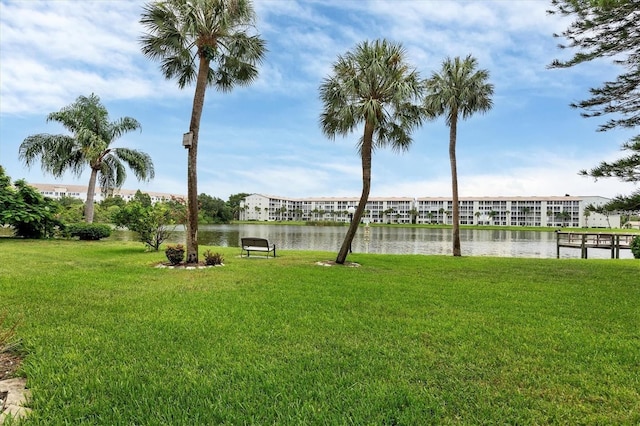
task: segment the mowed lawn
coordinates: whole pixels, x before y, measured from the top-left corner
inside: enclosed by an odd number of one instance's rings
[[[181,425],[238,424],[277,425],[568,424],[635,425],[640,423],[640,260],[525,259],[402,255],[369,255],[354,253],[347,259],[361,264],[361,268],[316,266],[316,261],[332,260],[336,253],[281,251],[276,259],[239,258],[239,248],[200,247],[225,254],[225,266],[200,270],[172,270],[153,267],[165,259],[163,252],[145,252],[141,243],[18,240],[0,237],[0,313],[8,312],[10,321],[21,320],[17,331],[27,355],[21,370],[33,394],[31,418],[24,424]]]

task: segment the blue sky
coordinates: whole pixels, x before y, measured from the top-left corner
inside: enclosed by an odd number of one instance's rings
[[[565,70],[548,70],[547,65],[555,58],[567,58],[571,52],[559,50],[554,35],[567,27],[568,19],[545,14],[550,2],[539,0],[458,1],[394,0],[256,0],[257,26],[269,49],[255,84],[226,93],[208,90],[203,113],[198,154],[199,192],[225,199],[238,192],[261,193],[290,197],[359,196],[361,189],[361,167],[355,146],[360,133],[331,141],[320,132],[318,87],[336,59],[361,41],[384,38],[404,44],[410,62],[425,78],[438,69],[445,58],[472,54],[487,71],[495,88],[493,110],[461,122],[458,129],[458,168],[460,196],[513,196],[598,195],[611,197],[638,189],[633,184],[579,177],[577,171],[620,157],[620,144],[632,136],[628,131],[595,132],[600,119],[585,119],[568,104],[588,97],[588,89],[616,76],[619,70],[604,60]],[[156,176],[151,182],[138,182],[131,171],[123,188],[186,194],[187,153],[180,143],[189,123],[193,86],[182,90],[162,77],[157,63],[148,60],[140,53],[139,42],[143,29],[138,22],[144,2],[131,0],[93,1],[0,1],[0,163],[11,178],[36,183],[88,184],[88,170],[79,178],[69,174],[60,180],[43,174],[38,164],[27,170],[18,158],[18,147],[25,138],[36,133],[66,133],[57,123],[46,123],[46,115],[72,103],[80,95],[98,94],[113,120],[127,115],[138,119],[143,131],[126,134],[114,144],[146,151],[154,161]],[[371,196],[451,196],[447,127],[442,119],[425,123],[415,134],[410,151],[401,154],[379,149],[373,157]]]

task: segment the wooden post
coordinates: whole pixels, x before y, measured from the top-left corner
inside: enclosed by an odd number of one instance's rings
[[[586,259],[587,259],[588,255],[587,254],[587,250],[586,239],[587,235],[586,234],[582,234],[581,249],[581,258]]]
[[[557,259],[561,258],[560,257],[560,233],[556,231],[556,235],[557,251]]]

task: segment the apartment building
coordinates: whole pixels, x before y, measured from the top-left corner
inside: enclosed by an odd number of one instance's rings
[[[349,222],[353,213],[360,199],[356,197],[347,197],[343,198],[335,197],[306,198],[302,199],[281,197],[259,194],[251,194],[240,205],[240,220],[273,221],[302,220],[311,220],[318,221],[329,220],[343,222]],[[411,212],[414,206],[414,199],[397,197],[386,198],[370,197],[367,203],[362,221],[366,223],[411,223],[412,218]]]
[[[620,215],[606,215],[585,211],[588,205],[600,206],[610,200],[604,197],[552,196],[550,197],[464,197],[459,199],[460,215],[460,224],[467,225],[534,226],[565,227],[590,227],[617,228],[621,226]],[[348,222],[359,201],[358,197],[334,198],[290,198],[259,194],[251,194],[241,204],[240,219],[262,221],[313,220],[329,220]],[[399,197],[371,197],[367,203],[362,221],[366,223],[392,223],[451,224],[453,207],[451,198],[439,197],[403,198]]]
[[[43,196],[55,199],[59,199],[63,197],[68,197],[77,198],[85,201],[87,197],[87,186],[79,185],[49,184],[31,183],[29,185],[37,189]],[[172,199],[185,199],[184,195],[166,193],[142,191],[150,196],[152,203],[160,201],[168,201]],[[130,201],[134,197],[137,190],[131,190],[122,189],[114,191],[113,195],[121,197],[126,201]],[[102,202],[104,198],[100,187],[96,187],[94,198],[94,202]]]
[[[585,211],[588,205],[600,206],[608,202],[608,198],[596,196],[572,196],[531,197],[463,197],[459,199],[461,225],[531,226],[621,228],[621,216],[617,214],[607,215]],[[330,221],[349,222],[359,202],[359,197],[338,197],[292,198],[254,193],[246,197],[240,204],[240,220],[265,221]],[[363,223],[386,223],[451,224],[453,207],[451,197],[369,197],[362,219]],[[43,195],[52,198],[72,197],[86,200],[86,185],[30,184]],[[153,202],[186,198],[182,195],[145,191]],[[121,189],[113,193],[127,201],[132,199],[137,191]],[[100,202],[103,198],[100,188],[96,188],[95,201]]]

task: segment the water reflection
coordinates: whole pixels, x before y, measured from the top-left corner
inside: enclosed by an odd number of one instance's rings
[[[347,226],[327,226],[323,227],[284,225],[234,224],[230,225],[199,225],[199,244],[213,246],[239,247],[241,237],[258,237],[265,238],[274,243],[280,250],[301,250],[338,251],[341,245],[347,230]],[[450,255],[452,251],[451,229],[415,228],[390,227],[360,227],[352,245],[353,252],[400,254],[429,254]],[[463,256],[482,256],[552,258],[556,257],[556,237],[554,232],[537,232],[533,231],[461,229],[460,235]],[[136,240],[135,235],[126,231],[115,231],[110,239],[123,240]],[[168,242],[185,244],[184,228],[178,228]],[[610,258],[609,250],[590,249],[588,254],[590,258]],[[564,248],[560,252],[562,258],[580,258],[580,250]],[[631,250],[621,250],[620,258],[632,258]]]

